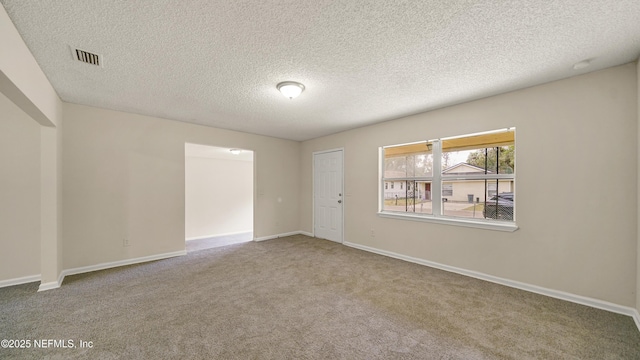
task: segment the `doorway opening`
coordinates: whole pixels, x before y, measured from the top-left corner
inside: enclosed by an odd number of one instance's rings
[[[185,148],[185,234],[186,248],[188,252],[250,241],[253,241],[254,213],[254,152],[249,150],[218,147],[186,143]]]

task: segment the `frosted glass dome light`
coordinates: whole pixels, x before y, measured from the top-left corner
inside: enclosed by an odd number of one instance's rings
[[[290,81],[282,82],[277,85],[277,89],[286,97],[290,99],[293,99],[299,96],[305,88],[303,84]]]

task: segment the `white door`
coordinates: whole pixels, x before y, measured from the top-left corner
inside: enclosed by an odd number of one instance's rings
[[[344,202],[343,185],[343,150],[338,150],[330,152],[314,154],[314,233],[316,237],[343,243],[343,206]]]

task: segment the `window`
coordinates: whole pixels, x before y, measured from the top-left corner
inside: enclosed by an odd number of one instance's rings
[[[487,192],[489,197],[495,196],[497,193],[497,187],[496,183],[490,182],[489,184],[488,182],[488,187]]]
[[[502,130],[440,139],[409,144],[383,147],[381,153],[382,176],[381,181],[393,183],[390,190],[385,187],[380,196],[380,215],[388,215],[416,216],[429,220],[462,222],[466,224],[490,224],[482,227],[491,228],[495,227],[515,230],[515,128]],[[393,184],[396,180],[400,182],[400,190],[393,190]]]
[[[384,187],[386,191],[388,188],[388,184],[389,183],[385,182],[385,186]]]
[[[383,209],[387,211],[431,214],[431,183],[433,175],[433,157],[430,145],[426,142],[419,143],[385,149],[384,163],[383,167],[384,171],[383,178],[388,181],[399,182],[399,190],[386,190],[383,194]]]

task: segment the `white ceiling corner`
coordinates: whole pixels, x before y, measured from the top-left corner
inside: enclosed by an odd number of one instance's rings
[[[634,61],[640,54],[640,0],[491,1],[401,1],[348,0],[180,1],[82,1],[68,0],[46,1],[0,0],[45,74],[64,101],[288,139],[304,140],[432,109],[476,99]],[[69,57],[69,46],[102,55],[104,67],[94,67]],[[301,96],[291,101],[277,92],[276,83],[288,80],[302,82],[306,88]],[[572,65],[586,59],[593,59],[589,67],[575,71]]]

